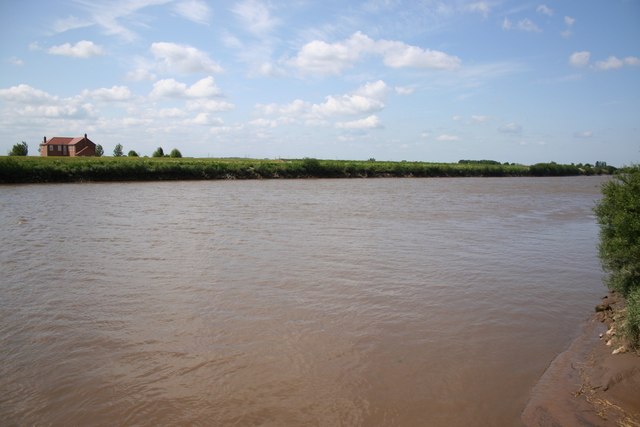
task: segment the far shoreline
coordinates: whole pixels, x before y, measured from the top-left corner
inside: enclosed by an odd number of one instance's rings
[[[86,182],[168,181],[280,179],[349,178],[386,178],[489,177],[534,177],[611,175],[617,171],[615,167],[603,165],[596,166],[577,164],[565,165],[552,162],[525,165],[484,160],[476,161],[462,160],[457,163],[399,162],[368,160],[322,160],[310,158],[298,159],[271,159],[159,158],[106,157],[59,157],[5,156],[0,158],[0,184]]]

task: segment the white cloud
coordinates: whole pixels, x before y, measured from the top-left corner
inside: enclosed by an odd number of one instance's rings
[[[397,94],[405,96],[408,95],[415,93],[416,89],[415,87],[404,86],[396,86],[394,89]]]
[[[126,78],[127,80],[136,81],[153,81],[158,77],[147,68],[140,67],[133,70],[127,73]]]
[[[220,95],[220,89],[215,85],[213,77],[209,76],[198,81],[189,87],[185,83],[179,82],[173,79],[166,79],[160,80],[154,83],[153,89],[149,96],[152,98],[207,98]]]
[[[91,91],[87,90],[83,91],[82,95],[86,97],[90,97],[96,100],[101,101],[124,101],[128,100],[132,98],[132,94],[130,90],[125,86],[114,86],[111,88],[101,88]]]
[[[529,32],[541,32],[541,30],[534,22],[527,18],[524,18],[518,22],[517,27],[519,30]]]
[[[346,129],[370,129],[383,127],[379,119],[376,115],[371,115],[365,118],[357,120],[344,122],[337,122],[336,125],[337,128]]]
[[[222,100],[204,99],[194,99],[187,101],[186,106],[187,110],[194,111],[194,110],[212,112],[217,112],[230,111],[234,109],[235,105],[226,101]]]
[[[208,24],[211,13],[208,4],[201,0],[182,0],[174,6],[174,10],[180,15],[189,20],[201,24]]]
[[[280,21],[276,18],[272,17],[269,8],[262,2],[255,0],[246,0],[232,7],[232,12],[235,13],[242,23],[244,28],[257,35],[264,35],[276,27]]]
[[[151,52],[158,62],[159,71],[175,73],[217,73],[222,71],[222,68],[205,53],[191,46],[165,42],[159,42],[151,44]]]
[[[324,103],[318,104],[313,104],[310,111],[316,116],[323,117],[328,117],[338,115],[354,115],[373,112],[382,110],[385,104],[382,100],[356,94],[348,94],[339,96],[327,96]]]
[[[554,12],[553,10],[546,5],[544,4],[540,4],[536,9],[537,12],[548,16],[553,16]]]
[[[359,32],[357,32],[348,39],[343,41],[330,44],[319,40],[315,40],[304,45],[295,58],[293,58],[289,63],[304,73],[328,75],[333,75],[340,74],[343,70],[352,66],[359,60],[361,55],[365,52],[371,51],[375,43],[371,38]]]
[[[460,67],[460,60],[457,56],[452,56],[440,51],[427,49],[423,49],[419,47],[408,45],[402,42],[381,40],[377,42],[378,48],[378,52],[382,54],[385,65],[394,68],[402,68],[406,67],[431,69],[450,70]]]
[[[471,117],[471,121],[474,123],[484,123],[490,120],[490,117],[485,115],[472,115]]]
[[[540,32],[542,31],[533,21],[528,18],[525,18],[521,20],[514,26],[513,22],[508,19],[509,18],[504,18],[502,25],[503,30],[510,31],[508,30],[516,29],[521,31],[530,32]]]
[[[141,18],[143,15],[139,12],[143,9],[151,6],[162,5],[170,2],[173,0],[139,0],[133,1],[129,0],[97,1],[78,0],[77,2],[85,11],[87,15],[81,18],[70,16],[64,19],[58,20],[53,24],[53,31],[59,33],[83,27],[96,26],[102,28],[105,34],[118,36],[126,41],[134,41],[138,36],[121,22],[126,21],[127,25],[145,27],[146,23]]]
[[[608,70],[617,69],[621,68],[626,65],[629,66],[636,66],[640,65],[640,58],[631,56],[620,59],[615,56],[609,56],[606,60],[602,61],[597,61],[595,64],[595,68],[601,70]]]
[[[263,118],[259,118],[249,122],[250,125],[258,127],[268,127],[273,128],[277,127],[277,121],[275,120],[271,120]]]
[[[59,19],[55,21],[52,28],[55,33],[60,33],[75,29],[87,27],[93,25],[93,22],[70,15],[69,17],[63,19]]]
[[[54,46],[48,49],[49,54],[73,57],[80,58],[91,58],[89,57],[104,55],[104,51],[102,47],[86,40],[82,40],[73,45],[66,43],[58,46]]]
[[[461,62],[459,58],[437,50],[425,49],[416,46],[408,45],[403,42],[380,39],[376,41],[361,32],[356,32],[349,38],[339,42],[331,43],[315,40],[304,45],[295,57],[288,64],[298,69],[304,74],[336,75],[351,67],[366,55],[374,55],[381,56],[384,64],[392,68],[402,68],[406,67],[447,70],[457,69]]]
[[[564,17],[564,22],[566,26],[565,30],[561,32],[561,34],[564,38],[568,38],[572,36],[573,33],[571,29],[574,23],[575,23],[575,19],[571,17],[567,16]]]
[[[481,13],[485,18],[489,15],[490,11],[490,7],[488,3],[484,1],[481,1],[477,2],[471,3],[465,6],[464,5],[464,10],[470,12],[474,12]]]
[[[575,52],[571,55],[569,59],[569,63],[573,66],[578,67],[583,67],[589,64],[590,56],[591,55],[589,51],[581,51],[579,52]]]
[[[0,99],[1,99],[11,104],[10,109],[11,113],[16,115],[37,118],[49,118],[53,119],[64,118],[80,118],[89,116],[93,110],[93,106],[88,103],[84,103],[82,97],[77,97],[61,99],[45,92],[25,84],[21,84],[7,89],[0,89]]]
[[[639,66],[640,64],[640,58],[636,57],[628,56],[630,57],[625,57],[623,61],[624,61],[625,65],[635,66]]]
[[[183,120],[183,124],[188,125],[195,125],[216,126],[220,126],[224,125],[224,121],[220,118],[210,116],[209,113],[202,112],[190,119]]]
[[[22,59],[15,57],[10,57],[8,60],[9,63],[15,66],[20,66],[24,65],[24,61]]]
[[[499,128],[498,130],[503,133],[515,134],[519,134],[522,133],[522,126],[519,124],[512,122],[504,125]]]
[[[437,141],[444,142],[450,142],[459,141],[460,139],[461,138],[455,135],[446,134],[442,134],[437,137],[436,138]]]
[[[575,138],[585,139],[590,138],[593,136],[593,132],[591,131],[581,131],[579,132],[575,132],[574,135]]]
[[[254,120],[252,125],[260,125],[271,124],[273,120],[279,124],[299,122],[309,126],[329,126],[332,120],[340,117],[359,116],[367,116],[363,118],[350,121],[339,121],[335,123],[336,127],[344,129],[359,129],[380,127],[379,119],[374,113],[382,110],[385,106],[385,96],[392,90],[381,80],[364,84],[350,93],[339,95],[332,95],[325,97],[324,101],[319,103],[311,103],[298,99],[286,104],[256,104],[256,111],[265,117]]]

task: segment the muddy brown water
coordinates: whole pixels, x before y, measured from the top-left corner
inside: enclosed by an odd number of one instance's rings
[[[596,247],[598,230],[592,210],[605,177],[562,178],[299,180],[32,185],[0,187],[0,415],[3,425],[377,425],[418,426],[517,425],[534,385],[557,354],[566,349],[604,291]]]

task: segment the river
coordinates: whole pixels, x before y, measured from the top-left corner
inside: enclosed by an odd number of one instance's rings
[[[240,425],[495,426],[518,425],[532,388],[556,355],[566,349],[605,291],[597,251],[598,228],[592,210],[605,177],[569,177],[565,178],[481,178],[223,181],[30,185],[0,186],[0,417],[5,425]]]

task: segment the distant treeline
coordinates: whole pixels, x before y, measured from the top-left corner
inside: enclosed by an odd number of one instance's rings
[[[0,157],[0,183],[37,183],[60,182],[103,181],[197,180],[232,179],[322,178],[410,177],[496,177],[519,176],[559,176],[609,174],[616,170],[612,166],[566,165],[552,163],[541,163],[530,166],[486,161],[457,163],[400,162],[376,161],[319,160],[312,158],[284,160],[183,158],[90,157],[80,158],[28,157]]]

